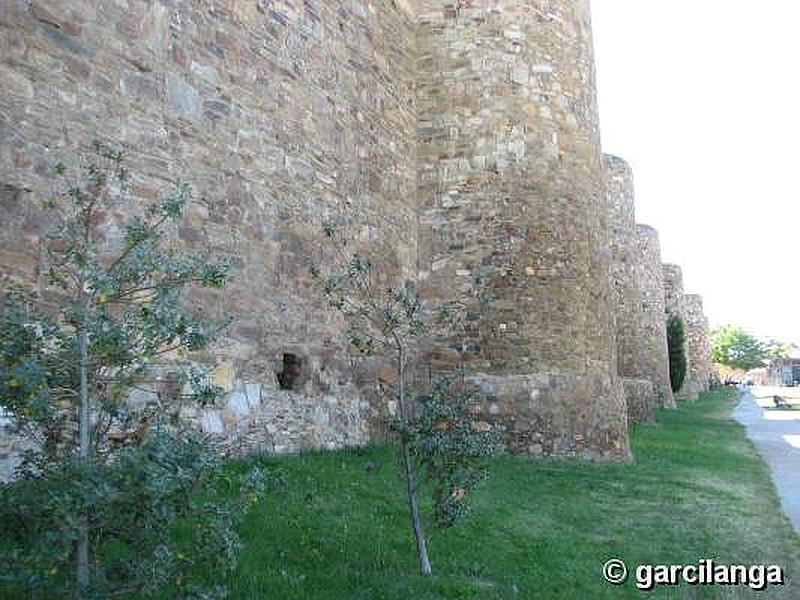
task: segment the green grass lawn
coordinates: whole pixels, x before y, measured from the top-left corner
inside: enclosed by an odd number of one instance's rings
[[[491,475],[475,497],[473,515],[457,529],[432,533],[429,547],[435,575],[428,579],[418,576],[403,491],[390,449],[380,448],[256,460],[284,473],[286,486],[273,492],[250,513],[243,531],[244,547],[239,568],[227,579],[233,598],[284,599],[568,598],[637,597],[641,594],[631,581],[618,588],[603,582],[601,570],[607,558],[620,558],[630,566],[642,563],[696,564],[703,557],[723,563],[773,563],[783,565],[790,581],[783,589],[772,589],[769,597],[800,598],[800,584],[792,584],[791,577],[800,571],[800,540],[781,511],[767,468],[730,414],[737,400],[729,389],[703,395],[699,402],[658,414],[658,424],[636,427],[632,433],[634,464],[606,465],[507,456],[493,461]],[[754,596],[747,588],[685,587],[660,589],[650,595],[657,598],[722,598]],[[365,470],[367,461],[384,463],[379,470]],[[198,578],[213,581],[211,574],[198,574]]]

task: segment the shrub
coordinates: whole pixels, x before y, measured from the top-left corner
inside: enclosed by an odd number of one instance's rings
[[[44,244],[49,306],[27,290],[11,290],[0,305],[0,407],[10,414],[16,427],[33,445],[14,483],[2,489],[5,576],[34,587],[77,589],[79,597],[137,592],[150,593],[168,581],[178,582],[191,562],[232,566],[239,543],[231,527],[260,486],[261,473],[253,471],[244,497],[233,504],[213,492],[219,471],[215,448],[203,438],[177,426],[180,405],[190,402],[202,405],[215,401],[220,391],[190,360],[194,353],[206,349],[226,323],[212,323],[184,297],[189,287],[224,288],[229,264],[209,256],[202,247],[186,251],[174,242],[183,211],[193,192],[181,183],[155,202],[131,202],[127,194],[129,177],[120,151],[96,142],[94,155],[85,158],[81,177],[49,206],[60,207],[61,224],[48,235]],[[198,536],[190,553],[178,553],[170,535],[183,522]],[[117,214],[128,215],[119,240],[107,239],[119,224],[110,220]],[[65,572],[74,564],[74,582]]]
[[[668,320],[667,325],[667,333],[669,364],[670,377],[671,387],[674,392],[678,392],[682,387],[684,383],[687,369],[686,342],[683,319],[676,315],[671,315]]]
[[[434,382],[431,392],[416,397],[409,419],[395,427],[399,434],[408,437],[412,456],[425,480],[432,486],[434,525],[443,528],[455,526],[468,515],[471,492],[486,477],[488,470],[486,459],[503,451],[505,443],[501,430],[482,420],[477,420],[470,409],[479,399],[479,391],[457,378],[443,378]]]
[[[16,480],[0,488],[0,524],[2,579],[6,585],[40,593],[65,596],[73,592],[75,583],[71,573],[75,543],[80,534],[84,515],[88,513],[94,566],[91,587],[82,591],[81,597],[104,597],[136,593],[150,596],[169,584],[180,586],[189,570],[200,565],[225,571],[234,568],[240,544],[235,527],[240,517],[262,492],[267,481],[258,469],[236,478],[222,476],[219,449],[193,429],[156,427],[141,446],[124,448],[110,462],[82,461],[78,457],[58,462],[37,460],[41,456],[27,456]],[[238,494],[230,494],[231,486],[238,490]]]

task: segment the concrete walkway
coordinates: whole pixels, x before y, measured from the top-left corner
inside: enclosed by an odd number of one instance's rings
[[[734,412],[734,418],[746,427],[748,437],[752,440],[771,468],[772,474],[784,511],[790,519],[796,531],[800,534],[800,410],[775,410],[772,398],[773,394],[790,395],[798,389],[759,388],[755,387],[750,391],[744,388],[742,399]],[[790,403],[800,402],[790,397]]]

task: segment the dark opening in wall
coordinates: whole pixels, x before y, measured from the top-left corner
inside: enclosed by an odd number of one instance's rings
[[[285,390],[297,390],[302,386],[303,363],[303,359],[295,354],[289,353],[283,353],[283,370],[277,373],[277,377],[280,389]]]

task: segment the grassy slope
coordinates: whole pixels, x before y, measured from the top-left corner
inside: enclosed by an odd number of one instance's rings
[[[426,580],[417,575],[401,482],[397,477],[390,451],[385,448],[262,460],[286,473],[286,489],[273,493],[250,514],[243,532],[245,545],[240,566],[228,581],[234,598],[326,599],[423,598],[571,598],[632,597],[640,595],[631,582],[618,589],[603,582],[600,571],[605,560],[616,556],[631,565],[639,563],[696,563],[701,557],[742,564],[766,562],[784,565],[789,575],[800,573],[800,540],[780,510],[767,468],[730,414],[735,402],[728,391],[706,395],[700,402],[660,413],[658,424],[638,427],[632,434],[635,464],[605,465],[511,457],[495,460],[490,478],[475,499],[473,516],[458,529],[434,534],[430,547],[435,576]],[[653,597],[751,597],[742,589],[686,588],[656,591]],[[773,597],[800,598],[799,583],[777,591]],[[383,461],[383,468],[370,472],[362,466],[367,461]]]

